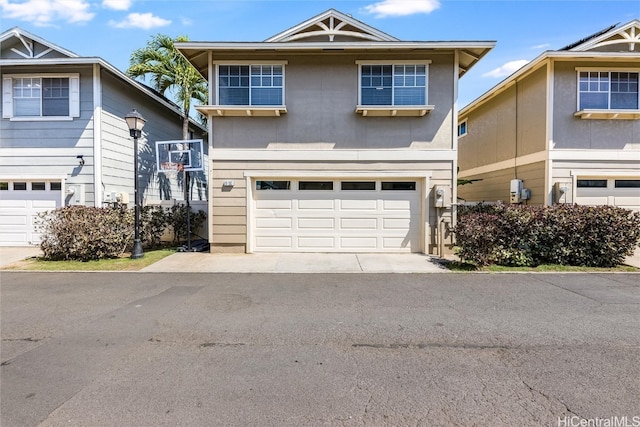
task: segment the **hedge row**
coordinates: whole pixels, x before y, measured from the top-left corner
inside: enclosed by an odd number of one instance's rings
[[[134,235],[134,211],[120,206],[103,208],[80,206],[68,206],[40,215],[39,227],[42,237],[40,246],[45,259],[54,260],[80,260],[85,261],[118,257],[132,247]],[[140,221],[141,241],[146,248],[159,245],[161,237],[167,229],[173,229],[174,243],[186,238],[187,233],[186,220],[187,208],[183,205],[175,205],[166,209],[159,206],[146,206],[141,210]],[[203,212],[190,210],[190,224],[192,230],[197,229],[204,223],[207,215]]]
[[[613,206],[598,206],[558,205],[550,207],[540,206],[521,206],[499,204],[460,208],[458,222],[455,228],[456,242],[461,260],[481,265],[534,266],[542,264],[552,264],[599,267],[610,267],[621,264],[626,256],[631,255],[640,242],[640,213]]]

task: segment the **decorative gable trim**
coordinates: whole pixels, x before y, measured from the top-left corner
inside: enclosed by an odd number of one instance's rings
[[[72,58],[78,57],[78,55],[68,50],[49,42],[18,27],[14,27],[0,34],[0,42],[4,42],[11,38],[15,38],[19,40],[23,47],[22,49],[13,48],[10,50],[26,59],[39,59],[51,52],[55,51],[65,56]],[[42,52],[36,54],[34,47],[36,43],[46,47]]]
[[[636,47],[640,47],[640,20],[634,20],[620,27],[615,28],[603,34],[588,40],[584,43],[572,48],[571,51],[586,51],[613,45],[619,45],[631,52],[636,51]]]
[[[264,41],[267,42],[286,42],[297,41],[315,37],[320,37],[326,41],[333,42],[336,36],[343,36],[371,41],[399,41],[398,39],[338,11],[331,9],[325,12],[299,24]]]

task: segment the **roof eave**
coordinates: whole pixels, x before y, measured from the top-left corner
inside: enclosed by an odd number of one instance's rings
[[[637,53],[633,52],[607,52],[587,51],[583,52],[579,51],[548,51],[543,53],[506,78],[502,81],[464,107],[459,112],[459,116],[465,115],[508,87],[523,76],[533,71],[541,66],[549,60],[573,60],[588,59],[611,60],[616,59],[620,60],[637,59]]]
[[[27,66],[32,67],[42,65],[92,65],[96,64],[99,65],[119,78],[137,89],[182,117],[182,112],[177,105],[157,95],[151,90],[141,83],[131,78],[121,71],[99,57],[75,57],[71,58],[62,58],[40,59],[36,60],[30,59],[6,59],[0,60],[0,68],[10,66]],[[197,122],[190,118],[190,122],[205,132],[207,129]]]

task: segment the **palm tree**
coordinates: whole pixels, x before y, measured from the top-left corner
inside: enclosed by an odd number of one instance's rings
[[[164,96],[169,92],[177,104],[181,107],[183,116],[183,139],[188,139],[189,116],[193,100],[199,101],[202,105],[208,102],[208,93],[206,81],[199,73],[180,53],[175,47],[174,42],[185,42],[190,40],[185,36],[180,36],[173,40],[169,36],[158,34],[150,39],[145,47],[134,51],[130,58],[130,65],[126,72],[129,77],[136,78],[149,78],[152,87]]]

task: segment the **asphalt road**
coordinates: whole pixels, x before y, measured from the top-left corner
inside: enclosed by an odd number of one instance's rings
[[[1,272],[1,366],[0,425],[5,426],[383,426],[472,426],[559,426],[563,422],[611,418],[640,423],[640,274],[231,274],[75,273]]]

